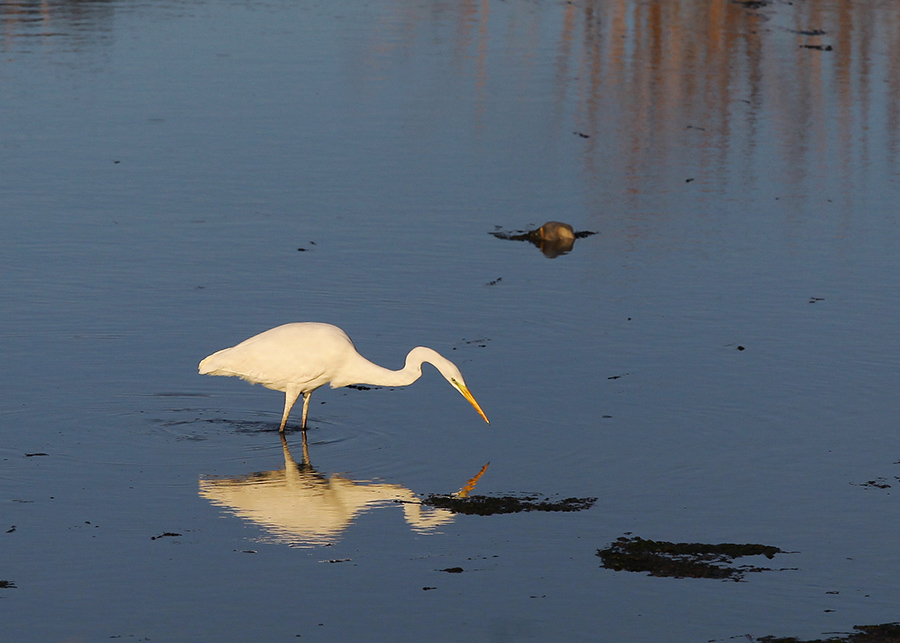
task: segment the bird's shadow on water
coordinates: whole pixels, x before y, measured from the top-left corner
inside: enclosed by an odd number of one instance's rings
[[[152,422],[164,433],[172,436],[177,440],[200,441],[225,434],[250,435],[279,435],[279,421],[275,419],[233,419],[226,417],[197,417],[210,412],[205,409],[170,409],[170,413],[177,414],[190,413],[193,417],[182,419],[167,419],[155,418]],[[345,438],[335,437],[323,440],[320,435],[316,435],[315,444],[328,444],[342,442]],[[305,432],[298,427],[287,425],[284,432],[286,436],[301,435]],[[319,431],[312,427],[308,432],[310,438]]]

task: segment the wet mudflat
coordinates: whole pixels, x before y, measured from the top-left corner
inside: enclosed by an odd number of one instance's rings
[[[473,640],[668,641],[891,639],[900,604],[897,481],[900,476],[899,226],[900,180],[900,8],[888,2],[549,2],[201,3],[142,1],[0,3],[0,241],[0,391],[0,638],[19,641]],[[197,375],[203,356],[289,321],[323,321],[343,327],[368,359],[396,370],[413,346],[430,346],[456,363],[492,424],[486,425],[430,365],[411,387],[322,388],[312,397],[305,440],[295,417],[278,433],[284,394],[230,379]],[[623,536],[680,557],[693,544],[726,578],[607,569],[597,554]],[[737,543],[779,548],[727,561],[701,546]]]

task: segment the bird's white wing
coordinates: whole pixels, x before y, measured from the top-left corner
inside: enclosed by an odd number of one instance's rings
[[[200,363],[199,373],[213,375],[236,376],[252,383],[257,383],[272,389],[283,391],[290,386],[303,391],[310,391],[330,381],[336,371],[345,362],[348,350],[355,353],[352,343],[343,331],[327,324],[299,323],[280,326],[250,338],[231,348],[224,349],[209,356]]]

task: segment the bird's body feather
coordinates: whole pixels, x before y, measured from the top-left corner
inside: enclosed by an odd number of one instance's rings
[[[312,391],[329,382],[329,372],[339,372],[349,356],[356,353],[353,343],[341,329],[328,324],[306,323],[302,324],[285,324],[256,335],[232,347],[221,350],[209,356],[200,363],[199,370],[200,374],[235,376],[255,384],[260,384],[273,390],[284,391],[291,385],[300,386],[301,392]]]
[[[346,333],[338,327],[326,323],[303,322],[287,324],[265,331],[234,346],[214,353],[199,363],[199,374],[234,376],[271,389],[285,392],[286,398],[281,427],[283,429],[291,408],[300,395],[304,395],[303,428],[305,428],[310,393],[328,382],[334,388],[357,384],[392,386],[405,386],[417,380],[422,375],[421,364],[426,361],[433,364],[450,383],[462,393],[487,422],[486,417],[467,389],[459,369],[451,362],[432,349],[421,347],[414,348],[407,356],[404,368],[396,371],[378,366],[361,356]]]

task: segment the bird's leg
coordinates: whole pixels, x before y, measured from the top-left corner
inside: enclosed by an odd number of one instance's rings
[[[285,404],[279,432],[283,432],[290,412],[293,406],[300,395],[300,391],[296,391],[289,388],[285,392]],[[305,411],[304,413],[304,426],[305,424]]]
[[[305,443],[305,437],[306,425],[309,403],[311,395],[311,392],[306,392],[304,396],[302,415],[302,419],[301,428],[304,432],[304,445]]]
[[[302,432],[302,448],[303,458],[302,462],[304,467],[309,468],[310,466],[308,446],[307,438],[307,434],[304,429]]]

